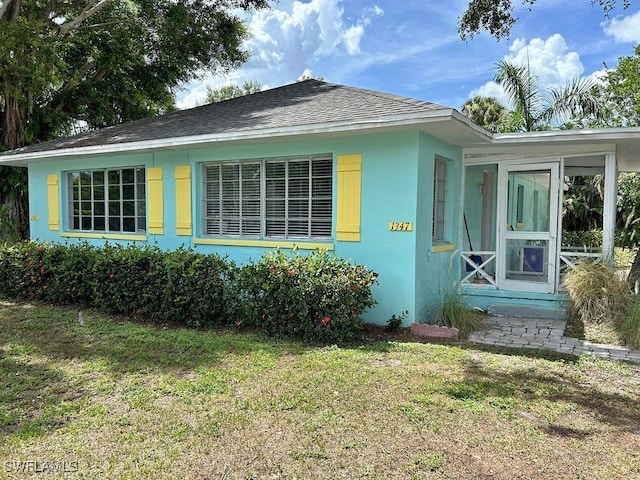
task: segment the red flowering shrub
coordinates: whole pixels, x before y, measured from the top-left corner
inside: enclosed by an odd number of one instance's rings
[[[268,253],[261,259],[241,268],[236,286],[239,291],[237,295],[236,316],[245,322],[273,335],[285,335],[309,341],[342,341],[354,338],[363,325],[359,314],[376,303],[372,295],[371,288],[376,282],[377,275],[365,267],[357,265],[326,252],[317,252],[306,255],[297,254],[287,255],[279,251]]]
[[[371,288],[376,282],[376,274],[370,270],[328,253],[293,254],[289,255],[276,251],[242,267],[218,255],[206,255],[183,249],[169,252],[153,247],[124,246],[108,244],[98,247],[85,243],[67,245],[26,242],[12,246],[0,247],[0,298],[31,300],[96,309],[106,312],[166,321],[180,322],[192,326],[204,326],[216,324],[249,324],[272,335],[284,335],[308,341],[343,341],[354,337],[362,327],[361,313],[376,303],[372,296]]]

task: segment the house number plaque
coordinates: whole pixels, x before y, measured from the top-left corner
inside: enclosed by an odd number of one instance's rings
[[[412,231],[412,222],[389,222],[388,226],[390,231]]]

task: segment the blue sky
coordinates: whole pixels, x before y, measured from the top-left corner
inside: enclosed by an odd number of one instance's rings
[[[207,87],[218,87],[226,83],[242,84],[246,80],[257,80],[265,89],[291,83],[305,73],[323,77],[326,81],[387,92],[426,100],[459,109],[466,100],[477,93],[502,97],[501,89],[492,82],[496,61],[507,60],[520,64],[528,62],[543,86],[564,85],[568,79],[596,75],[604,71],[604,62],[610,68],[615,68],[619,56],[633,55],[633,47],[640,43],[640,1],[632,0],[630,9],[616,8],[607,19],[598,5],[591,6],[590,0],[538,0],[531,10],[522,7],[520,0],[513,0],[518,20],[509,38],[498,41],[484,33],[464,43],[457,34],[457,22],[467,5],[467,0],[281,0],[269,9],[245,17],[252,36],[245,46],[253,55],[242,68],[224,77],[205,75],[201,80],[188,84],[178,95],[178,105],[184,108],[203,103]]]

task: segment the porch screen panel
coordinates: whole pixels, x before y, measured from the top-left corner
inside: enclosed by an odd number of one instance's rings
[[[509,185],[514,187],[508,191],[507,206],[507,224],[512,231],[531,232],[548,232],[550,227],[549,209],[550,205],[551,172],[542,170],[530,171],[519,171],[509,173]]]

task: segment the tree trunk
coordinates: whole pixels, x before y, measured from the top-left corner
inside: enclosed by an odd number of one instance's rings
[[[4,98],[4,118],[2,124],[2,138],[0,143],[6,145],[10,150],[24,146],[26,142],[26,135],[27,109],[21,106],[16,98],[7,94]]]

